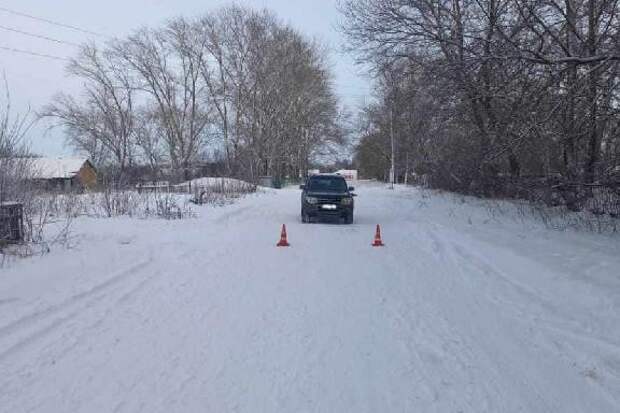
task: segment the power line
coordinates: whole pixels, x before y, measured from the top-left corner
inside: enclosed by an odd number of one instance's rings
[[[0,49],[16,53],[25,54],[38,57],[56,60],[61,61],[70,61],[70,59],[62,57],[39,53],[26,50],[19,49],[2,46],[0,46]]]
[[[13,28],[0,25],[0,29],[13,32],[32,37],[49,41],[54,42],[60,44],[64,44],[79,47],[80,45],[76,43],[71,42],[57,39],[50,37],[36,34],[28,32]]]
[[[14,15],[31,19],[35,20],[49,24],[83,33],[92,35],[100,37],[110,37],[103,34],[71,25],[58,22],[44,18],[42,18],[31,15],[13,10],[0,6],[0,11]]]

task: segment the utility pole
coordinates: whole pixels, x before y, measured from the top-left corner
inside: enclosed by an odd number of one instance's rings
[[[407,186],[408,184],[409,166],[409,153],[407,150],[406,155],[405,168],[404,185]]]
[[[391,163],[389,175],[390,185],[390,189],[394,189],[395,179],[396,181],[395,162],[395,153],[394,114],[394,106],[396,102],[396,81],[394,78],[395,74],[388,66],[384,73],[386,84],[386,88],[389,87],[386,91],[388,93],[387,102],[389,105],[389,112],[391,151]]]
[[[394,98],[392,95],[392,101],[390,107],[390,128],[391,150],[391,157],[390,180],[390,188],[394,190],[395,176],[395,151],[394,128],[394,119],[393,110]]]

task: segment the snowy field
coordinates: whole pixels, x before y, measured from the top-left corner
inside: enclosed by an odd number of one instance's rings
[[[225,208],[196,207],[197,218],[177,221],[126,218],[77,220],[74,229],[79,241],[73,249],[57,249],[44,256],[20,261],[0,270],[0,412],[564,412],[620,412],[620,240],[606,236],[546,230],[539,222],[492,216],[479,203],[402,188],[391,191],[375,184],[359,187],[354,226],[299,223],[299,190],[287,189],[248,196]],[[275,249],[282,223],[287,225],[291,249]],[[370,248],[376,223],[381,224],[386,248]]]

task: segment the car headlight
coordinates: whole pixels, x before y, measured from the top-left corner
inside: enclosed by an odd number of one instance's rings
[[[307,203],[312,204],[316,204],[318,201],[319,200],[315,197],[306,197],[305,199]]]
[[[353,199],[348,197],[346,198],[342,198],[341,203],[342,205],[346,205],[347,206],[352,204],[353,203]]]

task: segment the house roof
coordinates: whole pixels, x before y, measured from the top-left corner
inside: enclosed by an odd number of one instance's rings
[[[65,179],[74,177],[88,160],[85,158],[34,158],[32,161],[32,168],[34,176],[39,179],[56,179],[58,178]]]

